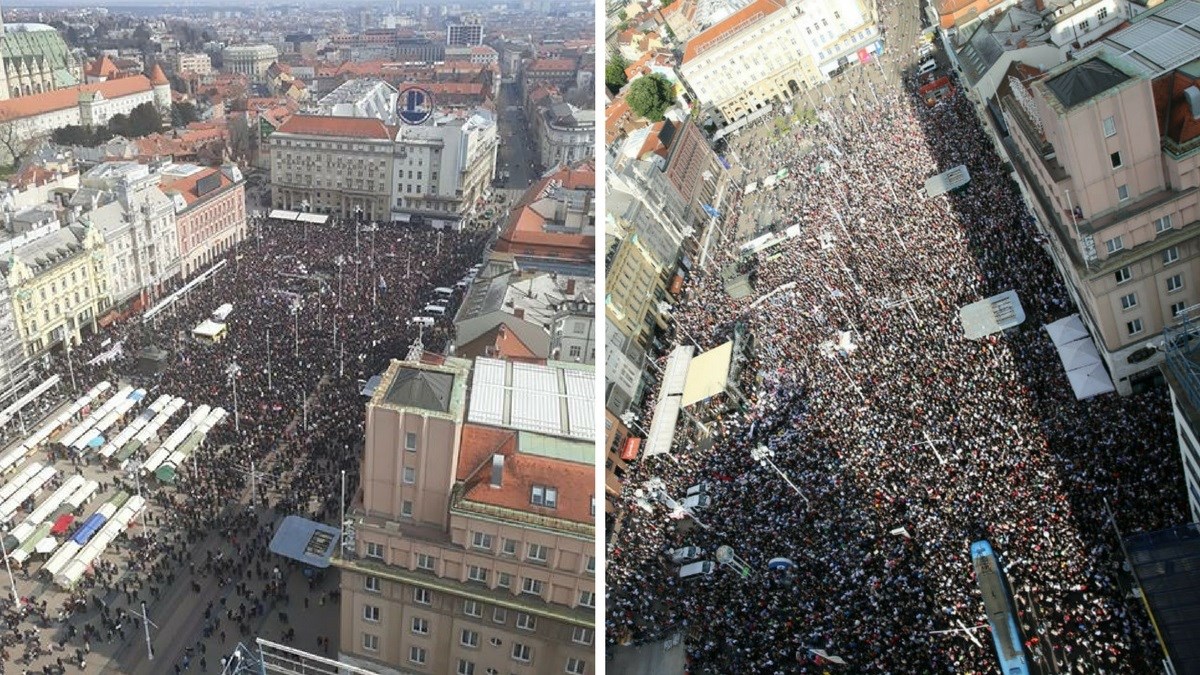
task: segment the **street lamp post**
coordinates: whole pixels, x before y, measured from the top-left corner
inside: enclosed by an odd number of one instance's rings
[[[762,466],[772,468],[804,501],[806,506],[810,506],[810,502],[804,494],[792,481],[772,460],[775,454],[773,450],[764,445],[759,445],[751,450],[751,457]]]
[[[6,545],[4,543],[4,533],[0,533],[0,553],[3,553],[5,566],[9,579],[14,602],[16,606],[20,607],[20,598],[15,584],[15,580],[12,573]]]
[[[240,418],[238,405],[237,388],[237,376],[240,372],[240,367],[236,362],[232,362],[226,370],[226,373],[231,383],[233,392],[234,411],[235,419],[235,431],[240,433]]]

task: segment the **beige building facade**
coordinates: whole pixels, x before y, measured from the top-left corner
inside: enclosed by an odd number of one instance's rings
[[[80,343],[82,335],[96,330],[96,320],[109,306],[105,247],[104,238],[98,228],[81,225],[71,225],[57,229],[18,248],[0,262],[0,269],[7,281],[13,317],[26,358],[32,358],[60,346],[67,349]]]
[[[1103,51],[1096,56],[1063,64],[1026,86],[1018,86],[1001,102],[1018,156],[1022,188],[1048,234],[1053,255],[1120,393],[1131,393],[1141,380],[1156,376],[1161,356],[1149,345],[1188,308],[1200,301],[1200,246],[1194,224],[1200,214],[1200,154],[1181,148],[1160,133],[1154,92],[1155,84],[1130,62]]]
[[[592,444],[581,439],[588,430],[577,412],[568,417],[583,428],[536,434],[517,412],[523,404],[508,402],[497,409],[489,405],[506,385],[534,377],[563,396],[591,383],[590,369],[572,365],[536,366],[480,358],[475,361],[424,355],[421,360],[393,361],[368,403],[362,486],[349,516],[355,529],[355,552],[333,563],[341,571],[341,660],[385,673],[569,673],[580,675],[594,672],[595,570]]]
[[[239,45],[227,47],[222,51],[222,68],[225,72],[246,75],[256,81],[262,81],[265,77],[267,70],[278,58],[279,54],[277,49],[273,46],[265,44],[257,45]]]

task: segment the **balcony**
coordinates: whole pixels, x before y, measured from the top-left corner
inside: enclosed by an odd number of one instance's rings
[[[1176,325],[1165,328],[1163,332],[1162,348],[1165,352],[1165,359],[1161,367],[1175,396],[1179,408],[1184,414],[1193,430],[1200,428],[1200,357],[1200,324],[1188,320],[1185,314],[1183,320]]]

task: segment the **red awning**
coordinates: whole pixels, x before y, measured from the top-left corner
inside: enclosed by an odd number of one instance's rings
[[[57,518],[50,532],[53,536],[60,536],[65,533],[72,523],[75,518],[75,516],[71,514],[65,514]]]
[[[640,438],[630,436],[632,437],[627,438],[622,449],[620,456],[623,461],[630,461],[636,459],[638,455],[642,439]]]

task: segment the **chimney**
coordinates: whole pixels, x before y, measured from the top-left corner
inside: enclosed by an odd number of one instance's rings
[[[565,292],[567,296],[575,294],[575,281],[577,280],[573,279],[568,279]]]
[[[1046,7],[1045,0],[1035,0],[1036,9],[1039,13],[1045,11]]]
[[[526,311],[522,308],[516,308],[514,311],[514,316],[518,319],[523,319]]]
[[[502,487],[502,479],[504,464],[504,455],[498,454],[493,454],[491,472],[490,487],[494,489],[498,489]]]

